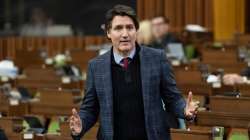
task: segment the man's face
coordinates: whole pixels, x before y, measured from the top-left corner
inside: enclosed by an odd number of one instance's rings
[[[165,23],[163,18],[161,17],[157,17],[153,19],[152,20],[152,31],[155,38],[158,39],[162,38],[165,34],[167,34],[169,29],[169,25],[166,23]]]
[[[111,24],[111,28],[108,30],[107,34],[108,38],[110,38],[112,42],[113,47],[115,52],[122,54],[127,54],[135,47],[135,43],[136,39],[137,31],[134,24],[132,19],[130,17],[126,16],[115,16],[112,21]]]

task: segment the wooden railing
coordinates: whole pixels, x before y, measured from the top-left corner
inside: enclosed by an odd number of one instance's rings
[[[46,50],[50,56],[52,56],[58,53],[61,53],[68,49],[77,48],[81,48],[83,49],[90,45],[99,45],[108,42],[105,36],[87,36],[85,37],[4,37],[0,38],[0,59],[8,58],[13,59],[15,58],[17,49],[18,50],[30,50],[41,49],[41,48]]]

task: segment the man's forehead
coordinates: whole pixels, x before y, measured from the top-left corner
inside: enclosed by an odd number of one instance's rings
[[[127,26],[125,25],[131,25],[135,26],[133,21],[130,17],[126,16],[115,16],[112,21],[111,24],[112,22],[112,26],[122,25],[125,26],[123,25]]]
[[[164,19],[161,17],[157,17],[153,19],[152,20],[152,24],[155,24],[164,23]]]

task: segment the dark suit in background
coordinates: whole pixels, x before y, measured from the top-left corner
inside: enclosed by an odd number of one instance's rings
[[[167,46],[169,43],[175,43],[180,42],[172,33],[168,33],[164,35],[161,40],[156,40],[152,42],[151,46],[154,48],[158,49],[162,49],[166,51],[168,51]]]

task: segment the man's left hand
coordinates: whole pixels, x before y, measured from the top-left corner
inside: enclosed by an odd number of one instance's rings
[[[192,98],[192,92],[190,91],[188,95],[187,101],[186,104],[185,110],[184,114],[185,112],[185,117],[188,118],[194,118],[197,113],[198,105],[199,107],[199,102],[198,101],[194,102]]]

